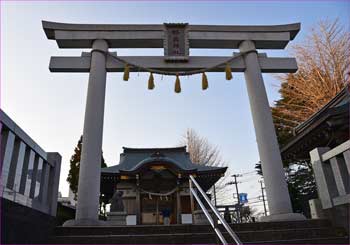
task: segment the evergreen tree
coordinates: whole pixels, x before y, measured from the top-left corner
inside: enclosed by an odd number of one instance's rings
[[[317,190],[316,185],[311,166],[306,166],[310,163],[306,162],[304,164],[300,163],[292,165],[287,168],[287,179],[288,187],[290,195],[292,202],[292,207],[294,212],[303,213],[307,217],[311,217],[311,215],[308,200],[317,198]]]
[[[80,163],[81,159],[82,147],[82,135],[79,140],[77,145],[74,150],[74,153],[71,158],[70,163],[70,168],[67,179],[66,179],[69,184],[69,186],[72,191],[75,195],[75,200],[77,197],[78,187],[79,175]],[[102,153],[101,162],[101,168],[107,167]]]

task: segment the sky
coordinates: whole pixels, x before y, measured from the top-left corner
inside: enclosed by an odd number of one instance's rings
[[[161,24],[167,22],[186,22],[192,24],[251,25],[274,25],[301,22],[301,31],[291,44],[302,44],[310,30],[318,21],[339,19],[340,23],[349,29],[350,11],[349,2],[345,1],[206,1],[132,1],[128,2],[116,1],[77,1],[73,2],[53,1],[1,1],[1,108],[46,151],[59,152],[62,156],[60,190],[64,196],[68,194],[68,184],[66,180],[69,169],[69,161],[82,131],[87,89],[88,74],[52,73],[48,70],[50,56],[80,55],[83,50],[69,50],[59,49],[53,40],[47,40],[41,25],[42,20],[71,23],[146,24]],[[123,146],[134,147],[171,147],[180,145],[187,128],[191,128],[218,147],[229,168],[230,174],[251,172],[259,158],[246,88],[243,74],[234,72],[232,81],[226,81],[223,73],[208,73],[209,90],[201,91],[201,75],[181,79],[182,94],[174,94],[174,78],[155,76],[155,89],[151,91],[147,90],[148,74],[131,73],[131,79],[127,82],[122,81],[122,73],[109,73],[107,77],[103,143],[103,154],[108,166],[117,164]],[[240,179],[240,192],[248,192],[248,198],[260,195],[258,176],[248,175]],[[264,74],[265,84],[270,104],[279,98],[278,90],[279,82],[272,74]],[[120,49],[116,51],[121,55],[163,55],[163,49]],[[231,55],[234,50],[190,50],[191,55]],[[291,56],[289,44],[287,49],[278,51],[264,50],[270,56]],[[261,209],[261,203],[255,206]]]

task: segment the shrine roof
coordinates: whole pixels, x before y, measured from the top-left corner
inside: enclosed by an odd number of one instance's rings
[[[348,139],[349,125],[349,107],[350,99],[349,86],[347,86],[318,111],[311,116],[306,120],[293,129],[293,133],[294,135],[287,144],[281,148],[281,154],[284,161],[288,162],[292,162],[296,160],[302,160],[309,159],[309,152],[316,147],[323,147],[327,146],[332,147],[332,142],[336,142],[336,145],[347,140]]]
[[[190,159],[189,153],[186,150],[186,146],[181,147],[167,148],[133,148],[123,147],[124,152],[120,154],[120,161],[118,165],[116,165],[102,169],[101,172],[106,174],[110,173],[117,174],[123,172],[137,172],[139,168],[149,163],[162,162],[171,164],[182,172],[198,172],[196,173],[205,172],[212,172],[212,171],[224,173],[228,167],[216,167],[193,163]]]

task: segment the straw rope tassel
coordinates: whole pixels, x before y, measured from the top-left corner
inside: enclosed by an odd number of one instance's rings
[[[226,76],[226,80],[231,80],[232,78],[232,73],[231,68],[229,63],[227,63],[225,69]]]
[[[129,77],[130,69],[128,64],[125,64],[124,72],[123,79],[124,81],[128,81],[129,79]]]
[[[207,77],[205,73],[202,73],[202,90],[206,90],[208,87],[208,82]]]
[[[178,93],[182,92],[181,91],[181,88],[179,76],[180,75],[176,74],[175,88],[175,92]]]
[[[148,82],[148,88],[149,90],[153,90],[155,86],[154,84],[154,80],[153,73],[150,73],[149,79]]]

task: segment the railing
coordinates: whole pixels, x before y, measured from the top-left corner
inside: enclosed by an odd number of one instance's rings
[[[36,143],[7,115],[0,109],[0,172],[0,197],[40,211],[55,217],[57,208],[57,200],[59,180],[61,160],[61,156],[55,152],[46,152]]]
[[[206,194],[202,189],[195,179],[191,174],[189,177],[189,184],[191,203],[192,214],[193,214],[194,206],[193,197],[195,198],[205,215],[210,224],[213,228],[216,234],[222,243],[223,244],[228,244],[228,243],[224,237],[218,226],[217,222],[213,220],[207,209],[199,197],[196,191],[193,187],[192,183],[193,183],[203,198],[207,203],[212,211],[216,216],[228,233],[232,238],[235,242],[237,244],[243,244],[235,233],[220,214],[218,211],[211,202]]]
[[[320,148],[316,148],[310,152],[311,161],[316,181],[320,201],[323,209],[333,208],[331,207],[349,203],[350,203],[350,140],[349,140],[332,149],[326,147]]]

